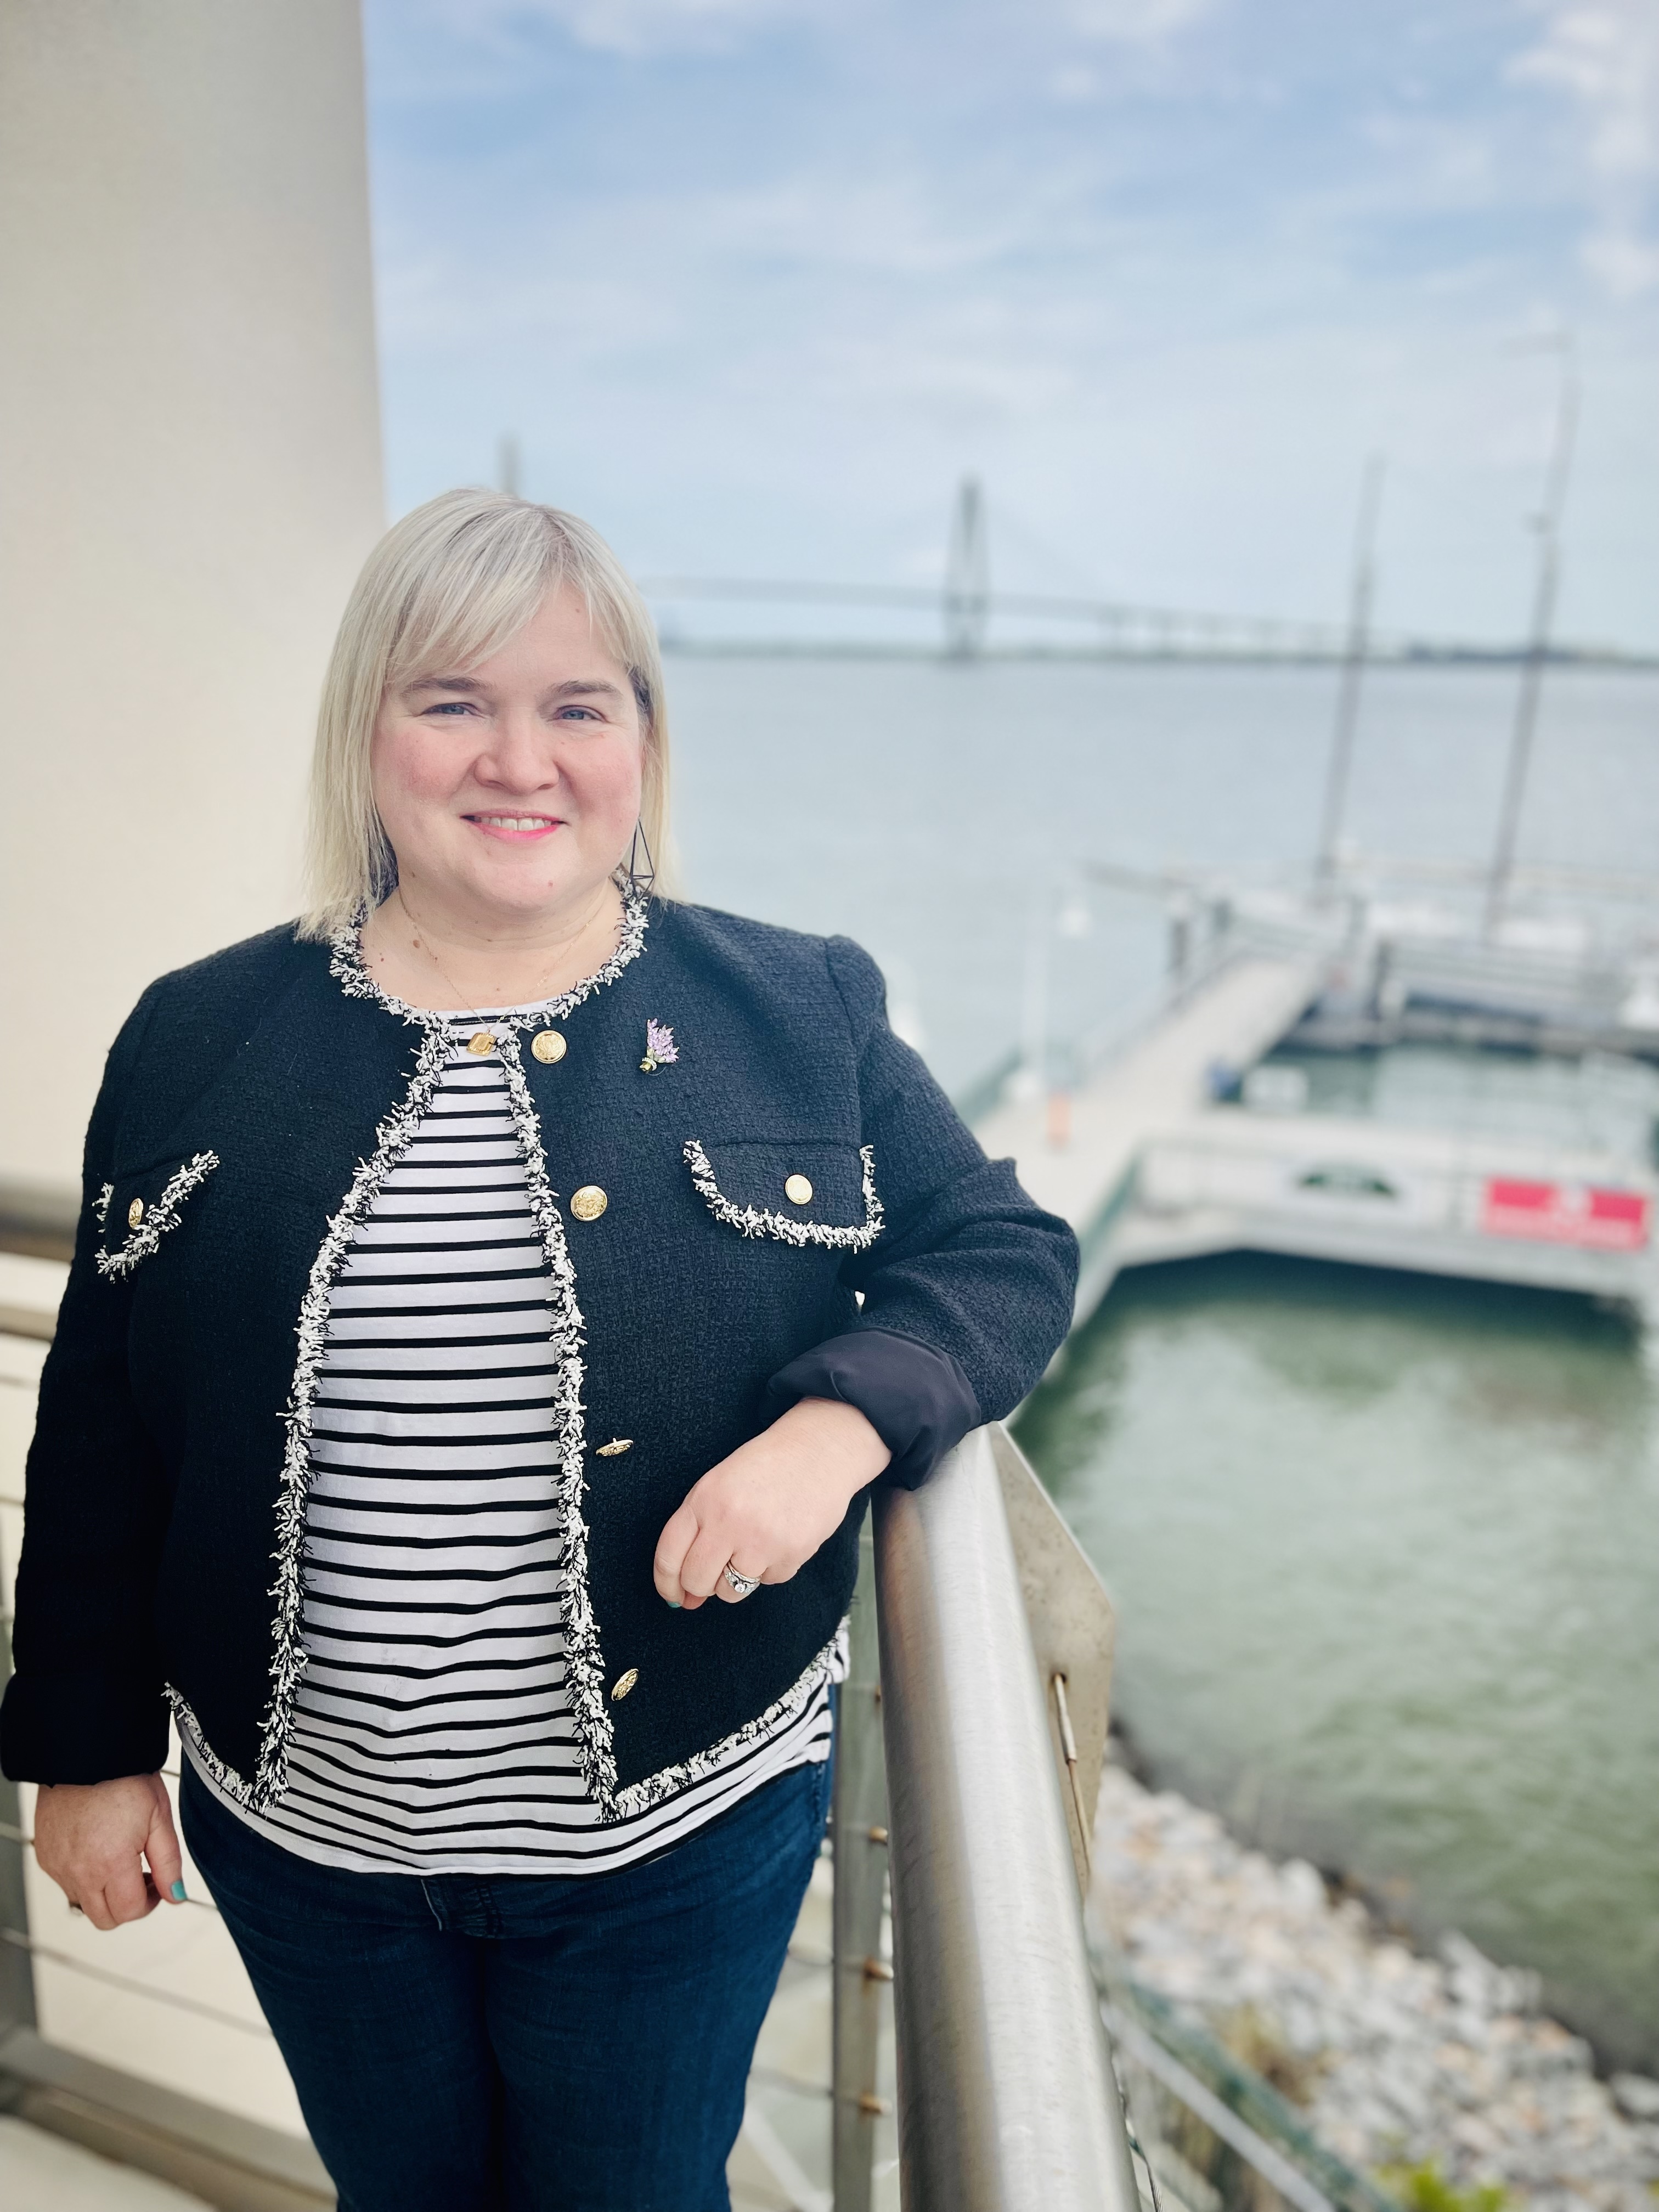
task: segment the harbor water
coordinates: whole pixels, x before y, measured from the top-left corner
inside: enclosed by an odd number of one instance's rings
[[[1151,1768],[1271,1847],[1350,1871],[1419,1935],[1455,1924],[1500,1960],[1540,1969],[1549,2003],[1620,2063],[1659,2069],[1659,1391],[1649,1348],[1627,1321],[1567,1297],[1238,1255],[1126,1275],[1027,1413],[1022,1438],[1106,1579],[1120,1612],[1117,1708]],[[683,656],[670,661],[680,879],[687,895],[808,929],[846,931],[883,962],[897,1018],[957,1095],[1015,1044],[1036,917],[1054,1035],[1063,1039],[1130,1018],[1156,989],[1164,940],[1157,904],[1089,884],[1083,864],[1267,870],[1306,864],[1314,840],[1336,679],[1329,669]],[[1427,861],[1480,860],[1490,845],[1517,678],[1508,669],[1376,671],[1362,712],[1349,830],[1361,849]],[[1547,680],[1522,859],[1650,872],[1659,809],[1659,677],[1564,670]],[[1510,1065],[1422,1050],[1383,1061],[1309,1064],[1310,1103],[1409,1119],[1449,1112],[1465,1127],[1555,1132],[1565,1121],[1647,1156],[1654,1085],[1629,1068]]]
[[[1422,1936],[1455,1926],[1496,1959],[1540,1970],[1548,2007],[1625,2064],[1653,2071],[1659,2039],[1659,1384],[1626,1324],[1569,1297],[1241,1254],[1125,1275],[1023,1423],[1020,1438],[1110,1586],[1121,1612],[1117,1705],[1158,1778],[1223,1813],[1243,1837],[1358,1877],[1385,1913]]]

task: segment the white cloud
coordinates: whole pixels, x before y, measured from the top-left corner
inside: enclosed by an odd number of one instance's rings
[[[1595,210],[1595,223],[1582,247],[1586,265],[1613,295],[1627,298],[1659,284],[1659,226],[1654,222],[1655,179],[1659,177],[1659,0],[1549,0],[1540,37],[1511,65],[1514,77],[1557,88],[1574,101],[1580,117],[1583,152]]]
[[[443,0],[439,10],[459,33],[471,37],[498,35],[532,24],[550,24],[563,30],[577,45],[631,57],[726,47],[753,29],[816,12],[795,0]]]
[[[936,0],[896,9],[855,0],[375,0],[369,19],[403,74],[379,95],[381,306],[392,483],[399,504],[486,471],[497,429],[519,432],[532,489],[594,516],[645,569],[905,576],[935,572],[944,514],[961,472],[977,470],[996,511],[1124,597],[1299,614],[1337,608],[1362,456],[1378,443],[1390,451],[1386,619],[1395,627],[1508,635],[1519,617],[1554,366],[1505,351],[1517,326],[1575,325],[1587,392],[1563,631],[1656,641],[1659,428],[1651,401],[1656,182],[1644,31],[1659,0],[1409,0],[1413,77],[1385,82],[1346,25],[1299,0],[1255,0],[1267,37],[1238,48],[1222,0],[954,0],[950,37]],[[1053,582],[999,521],[995,560],[1010,588]],[[409,14],[449,8],[465,36],[408,40]]]
[[[428,0],[429,11],[463,42],[498,45],[535,26],[551,26],[583,47],[634,58],[739,47],[752,33],[781,26],[815,27],[846,36],[856,0]],[[1156,52],[1184,30],[1217,12],[1224,0],[1056,0],[1033,10],[1030,0],[987,0],[985,17],[1036,41],[1057,21],[1066,33],[1103,44]]]
[[[1156,46],[1212,12],[1217,0],[1072,0],[1066,12],[1073,27],[1084,36],[1129,46]]]
[[[1077,105],[1091,101],[1098,96],[1101,89],[1101,80],[1093,70],[1076,64],[1066,64],[1055,70],[1049,80],[1049,90],[1053,98],[1062,104]]]
[[[1593,167],[1606,176],[1650,174],[1659,169],[1659,6],[1652,0],[1571,0],[1551,8],[1543,37],[1514,64],[1516,76],[1561,86],[1580,100],[1589,124],[1589,152]]]

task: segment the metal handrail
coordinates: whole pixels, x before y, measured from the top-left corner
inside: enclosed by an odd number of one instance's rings
[[[72,1184],[0,1176],[0,1251],[65,1261],[71,1258],[81,1202],[79,1191]]]
[[[1139,2212],[1121,2101],[1088,1959],[1073,1853],[991,1430],[981,1428],[957,1447],[920,1490],[879,1492],[875,1508],[875,1558],[890,1837],[901,2180],[905,2212]]]
[[[67,1262],[72,1257],[81,1201],[74,1185],[0,1176],[0,1252],[29,1259]],[[49,1306],[40,1296],[30,1296],[23,1302],[0,1296],[0,1334],[49,1341],[53,1332],[56,1299],[55,1290]]]

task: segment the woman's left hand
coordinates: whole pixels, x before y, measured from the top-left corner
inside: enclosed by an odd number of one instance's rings
[[[788,1581],[842,1523],[854,1496],[879,1475],[891,1454],[866,1416],[843,1401],[803,1398],[769,1427],[703,1474],[665,1525],[656,1550],[653,1573],[657,1590],[670,1605],[694,1610],[714,1595],[732,1604],[741,1601],[723,1572],[729,1562],[738,1575],[772,1584]]]

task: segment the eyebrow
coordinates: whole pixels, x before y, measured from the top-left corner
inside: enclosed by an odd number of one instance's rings
[[[406,694],[445,691],[479,695],[489,688],[471,677],[431,677],[415,678],[403,687]],[[572,678],[552,688],[549,696],[558,697],[602,696],[619,699],[626,696],[620,687],[606,680]]]
[[[620,699],[629,696],[618,686],[605,679],[572,679],[553,688],[552,696],[564,697],[602,696]]]

